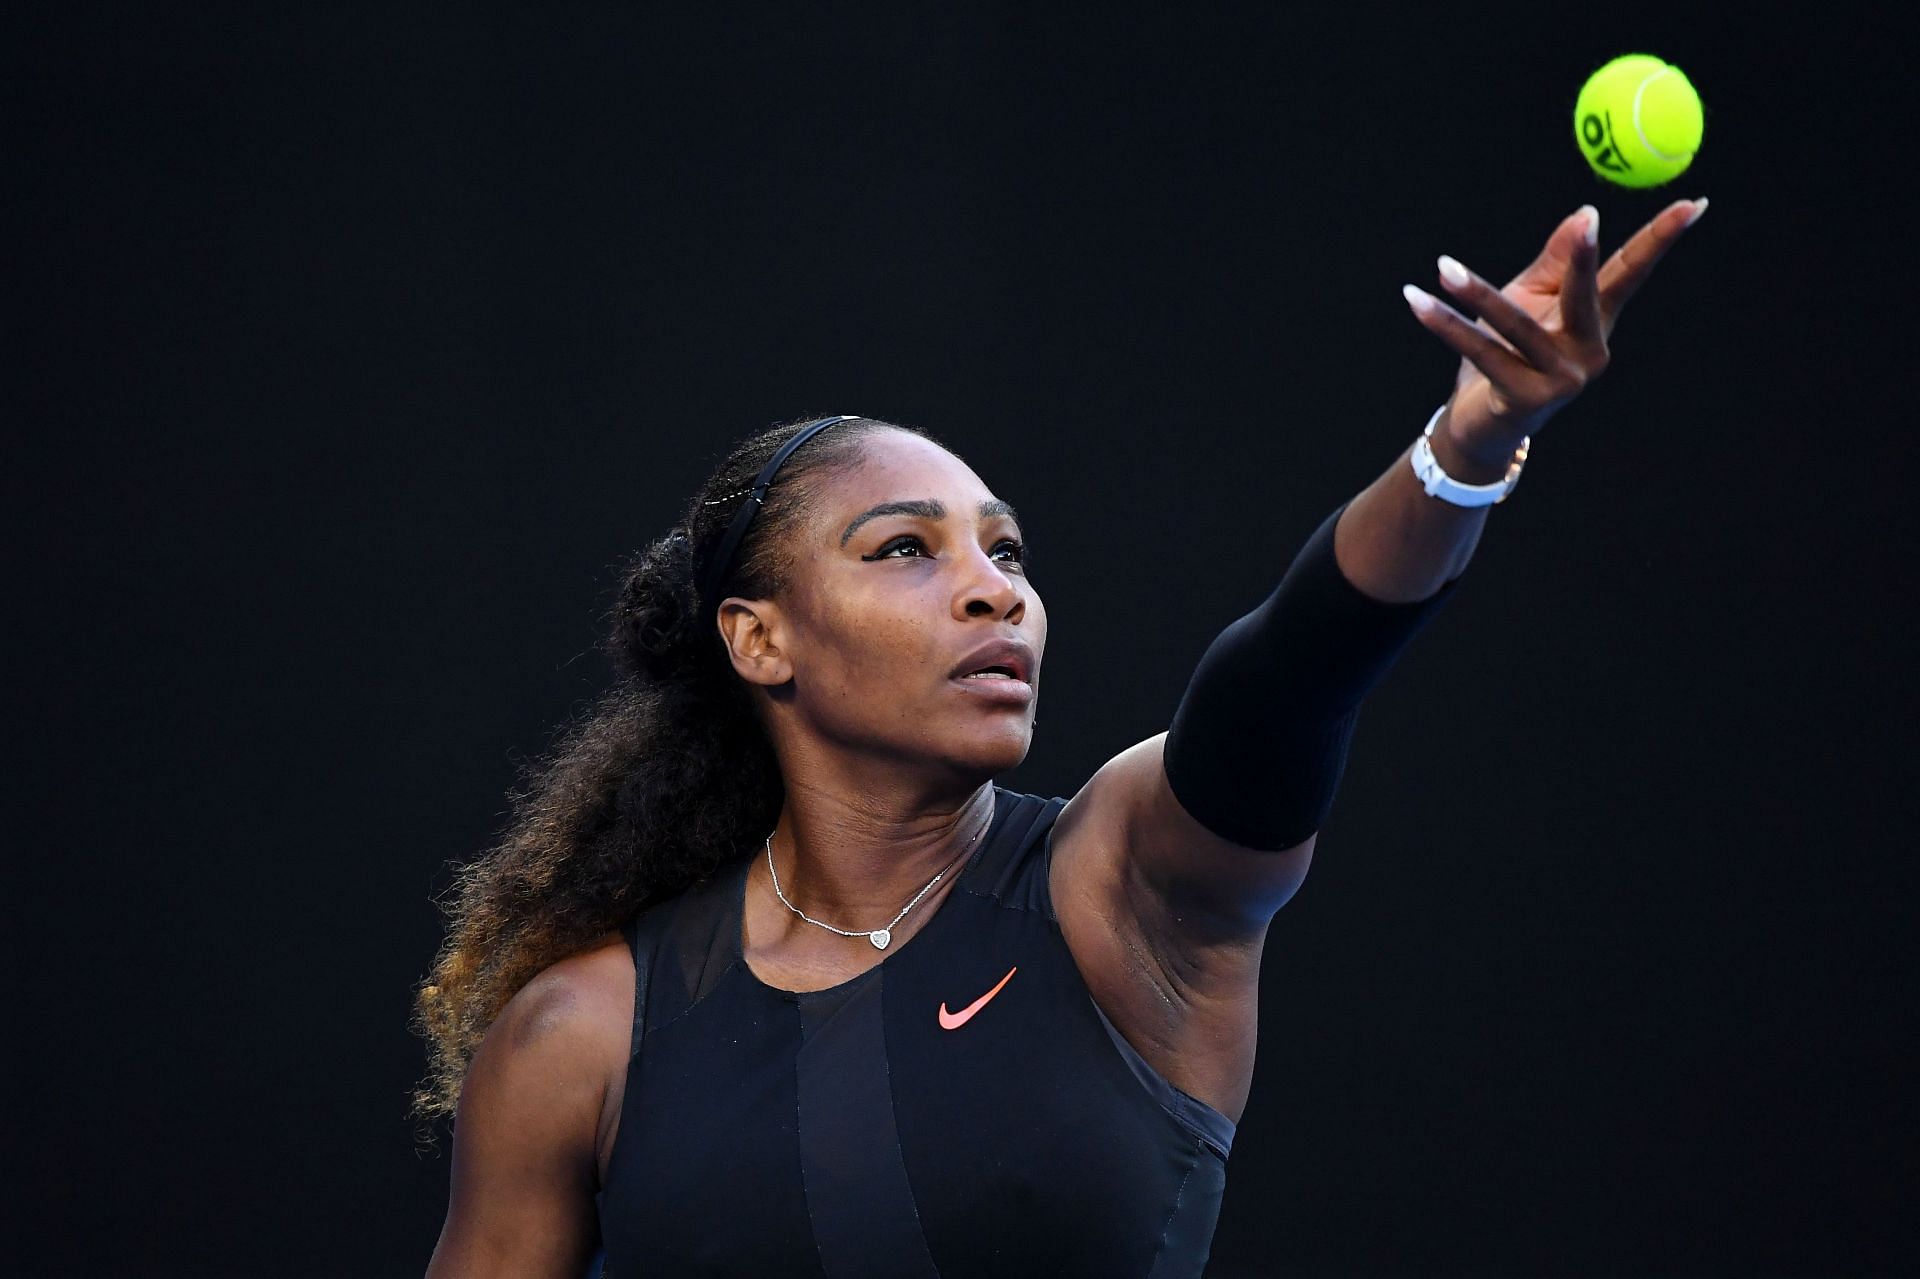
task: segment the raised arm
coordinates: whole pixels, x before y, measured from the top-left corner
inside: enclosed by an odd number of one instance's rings
[[[1134,919],[1151,949],[1175,953],[1257,936],[1302,881],[1339,779],[1361,700],[1449,596],[1476,546],[1490,507],[1464,508],[1427,494],[1403,452],[1379,478],[1321,523],[1268,600],[1226,628],[1202,658],[1167,733],[1125,751],[1095,775],[1062,815],[1055,843],[1070,850],[1056,877],[1106,918]],[[1435,425],[1431,445],[1439,465],[1460,483],[1485,484],[1502,479],[1518,447],[1608,365],[1608,338],[1624,306],[1663,254],[1705,207],[1705,201],[1675,201],[1601,266],[1597,246],[1597,212],[1585,207],[1559,224],[1534,262],[1500,290],[1445,257],[1438,272],[1446,290],[1481,316],[1477,325],[1424,291],[1408,286],[1406,295],[1417,319],[1463,358],[1453,392]]]

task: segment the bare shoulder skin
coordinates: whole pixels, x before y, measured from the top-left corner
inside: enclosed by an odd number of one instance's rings
[[[515,995],[489,1030],[468,1070],[455,1119],[449,1212],[427,1272],[430,1279],[520,1276],[577,1279],[592,1256],[599,1237],[593,1202],[617,1121],[631,1027],[634,975],[630,956],[620,935],[611,933],[586,950],[546,969]]]

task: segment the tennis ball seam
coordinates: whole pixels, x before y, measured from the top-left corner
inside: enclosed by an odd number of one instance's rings
[[[1643,146],[1656,157],[1669,162],[1677,162],[1687,157],[1680,155],[1671,155],[1662,151],[1651,142],[1642,124],[1642,101],[1648,86],[1658,79],[1673,73],[1673,67],[1663,65],[1661,69],[1642,79],[1636,88],[1632,106],[1633,125]]]

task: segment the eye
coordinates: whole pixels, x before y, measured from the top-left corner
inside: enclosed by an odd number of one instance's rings
[[[902,535],[887,542],[873,554],[861,556],[864,561],[873,561],[892,557],[891,552],[896,549],[911,547],[917,550],[924,550],[924,543],[915,535]]]
[[[925,558],[925,543],[916,535],[907,534],[892,538],[873,553],[861,557],[863,561],[875,561],[891,558]],[[1003,539],[994,545],[991,554],[1004,564],[1026,565],[1028,556],[1025,545],[1017,539]],[[894,551],[912,550],[914,554],[910,556],[895,556]]]

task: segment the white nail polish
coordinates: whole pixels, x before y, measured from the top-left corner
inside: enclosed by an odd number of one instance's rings
[[[1410,283],[1403,286],[1403,295],[1411,307],[1418,313],[1424,314],[1432,310],[1435,306],[1435,300],[1430,294]]]
[[[1583,228],[1583,233],[1586,243],[1591,246],[1597,244],[1599,215],[1597,208],[1591,204],[1582,206],[1582,211],[1585,216]]]
[[[1463,288],[1468,285],[1470,278],[1469,274],[1462,264],[1449,255],[1441,255],[1438,259],[1438,271],[1445,282],[1455,288]]]
[[[1706,212],[1709,201],[1705,196],[1694,201],[1695,208],[1685,225],[1690,227]]]

